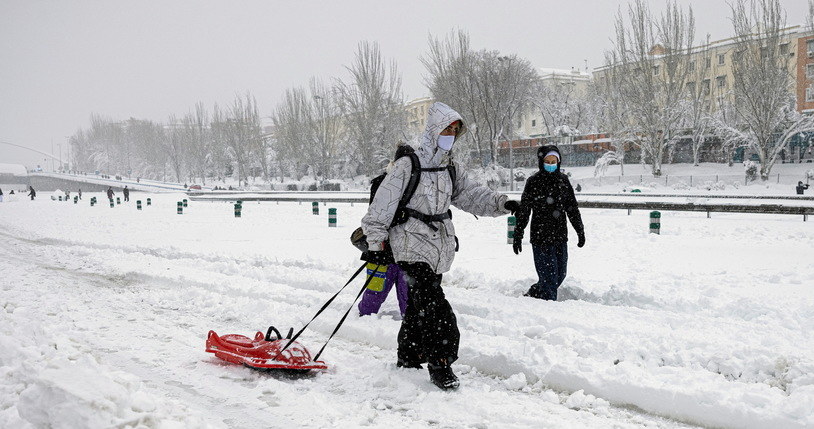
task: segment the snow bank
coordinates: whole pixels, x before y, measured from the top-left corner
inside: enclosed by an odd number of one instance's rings
[[[3,323],[0,329],[0,376],[4,381],[0,386],[0,427],[98,428],[120,427],[193,428],[214,427],[181,403],[147,392],[141,382],[130,374],[114,370],[97,362],[93,355],[93,351],[62,334],[42,325],[32,318],[32,310],[19,304],[1,300],[4,306],[1,310]]]
[[[365,205],[338,204],[339,227],[327,228],[326,210],[313,217],[309,204],[244,203],[242,219],[235,219],[229,204],[191,202],[182,216],[174,213],[179,195],[153,195],[153,205],[137,212],[133,203],[110,207],[23,201],[0,209],[0,271],[9,282],[0,284],[0,330],[0,369],[7,383],[0,386],[0,426],[27,427],[57,418],[41,409],[70,410],[63,419],[94,425],[97,418],[116,424],[144,419],[195,426],[198,416],[234,427],[496,427],[686,427],[685,423],[722,427],[814,427],[814,266],[809,261],[814,244],[813,224],[792,216],[688,213],[662,212],[662,235],[648,235],[649,213],[583,209],[587,240],[585,248],[569,247],[569,273],[557,302],[545,302],[520,296],[536,278],[529,246],[517,257],[505,242],[506,218],[477,218],[457,211],[454,216],[461,249],[443,283],[462,330],[460,357],[454,366],[463,384],[457,393],[440,392],[429,383],[426,372],[395,369],[396,336],[400,320],[393,296],[376,317],[349,318],[323,354],[332,369],[320,374],[292,379],[225,364],[202,352],[206,332],[251,334],[273,324],[282,330],[303,325],[360,264],[347,239],[364,212]],[[351,302],[347,291],[300,339],[308,348],[318,349]],[[92,373],[100,378],[87,386],[74,382]]]

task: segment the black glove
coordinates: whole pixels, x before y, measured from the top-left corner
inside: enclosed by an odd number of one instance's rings
[[[510,211],[513,216],[520,208],[520,204],[518,201],[514,200],[507,200],[504,204],[505,209]]]
[[[585,237],[584,232],[579,232],[578,235],[578,241],[577,245],[580,249],[581,248],[585,245]]]
[[[513,250],[515,254],[519,254],[522,250],[522,237],[515,236],[513,240]]]
[[[386,266],[393,263],[392,253],[388,251],[368,251],[366,260],[371,263],[383,266]]]

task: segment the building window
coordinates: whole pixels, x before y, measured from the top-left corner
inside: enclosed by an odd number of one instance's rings
[[[704,95],[709,95],[711,91],[710,84],[710,79],[704,79],[702,83],[703,96]]]
[[[654,76],[658,76],[659,74],[660,66],[658,65],[654,65],[652,68],[653,74]]]
[[[720,65],[724,65],[725,63],[725,54],[718,54],[717,57],[717,64]]]
[[[706,57],[705,60],[705,68],[709,69],[711,66],[711,57]]]
[[[806,67],[806,78],[809,79],[814,79],[814,64],[807,64]]]
[[[696,86],[695,82],[687,82],[686,87],[689,93],[693,96],[696,94]]]
[[[806,102],[814,102],[814,88],[810,87],[806,88]]]
[[[522,128],[522,121],[519,121],[518,124],[517,128]]]
[[[788,55],[789,53],[789,43],[783,43],[781,44],[780,45],[780,54],[783,55]]]
[[[693,60],[689,62],[688,66],[688,70],[692,72],[693,71],[695,71],[696,63],[696,62],[697,61]]]
[[[717,77],[716,78],[716,87],[720,89],[725,88],[726,88],[726,76],[719,76]]]
[[[814,39],[806,40],[807,52],[810,55],[814,55]]]
[[[536,127],[536,121],[534,118],[531,122],[531,126],[533,127]]]
[[[761,59],[765,60],[766,59],[769,57],[769,51],[768,47],[761,47],[760,49],[760,53]]]

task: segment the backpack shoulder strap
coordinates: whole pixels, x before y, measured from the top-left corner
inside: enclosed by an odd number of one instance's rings
[[[455,195],[457,174],[456,166],[450,161],[448,168],[447,166],[452,182],[452,195]]]
[[[404,209],[407,205],[414,194],[417,188],[421,173],[420,161],[417,155],[413,152],[406,155],[405,156],[409,157],[411,162],[411,171],[407,186],[400,200],[398,207],[400,209]]]

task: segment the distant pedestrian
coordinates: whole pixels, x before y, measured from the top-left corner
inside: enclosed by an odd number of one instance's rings
[[[530,240],[532,247],[535,266],[539,280],[523,295],[541,299],[556,301],[558,288],[566,278],[568,255],[568,232],[566,215],[578,236],[578,247],[583,247],[585,243],[584,227],[573,190],[568,177],[560,171],[561,155],[557,146],[540,146],[537,153],[540,170],[527,180],[521,199],[520,208],[517,212],[517,219],[514,234],[513,250],[516,255],[522,251],[522,241],[525,229],[532,214]]]
[[[3,202],[3,193],[1,188],[0,191],[0,202]]]
[[[796,193],[799,195],[804,195],[804,191],[808,189],[809,188],[809,184],[803,184],[802,181],[799,181],[797,186],[796,187]]]
[[[80,201],[82,198],[82,192],[81,188],[79,189],[78,190],[78,197]]]
[[[109,200],[112,200],[115,194],[114,193],[112,189],[112,187],[109,187],[107,191],[107,196]]]
[[[36,192],[32,186],[29,187],[30,191],[28,195],[31,199],[32,201],[34,200],[36,196]]]
[[[122,192],[123,192],[124,200],[125,202],[129,201],[129,194],[130,192],[127,186],[125,186]]]

